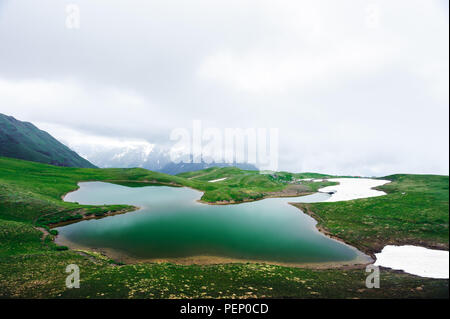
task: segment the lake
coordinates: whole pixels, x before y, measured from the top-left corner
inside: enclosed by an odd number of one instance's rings
[[[75,248],[83,248],[96,249],[122,261],[178,261],[182,263],[208,263],[234,261],[262,261],[283,264],[337,263],[368,262],[370,259],[354,248],[327,237],[319,232],[315,227],[316,221],[288,202],[316,202],[326,200],[330,195],[321,193],[295,198],[270,198],[258,201],[232,205],[208,205],[197,202],[203,193],[187,188],[160,186],[130,187],[100,182],[81,183],[77,191],[67,194],[65,201],[77,202],[81,204],[97,205],[110,204],[126,204],[140,206],[139,210],[100,219],[87,220],[57,228],[59,232],[57,242]]]

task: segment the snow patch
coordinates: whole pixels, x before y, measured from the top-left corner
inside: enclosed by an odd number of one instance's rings
[[[395,246],[389,245],[384,247],[382,251],[375,255],[377,259],[374,265],[403,271],[418,276],[430,278],[445,279],[449,278],[449,251],[427,249],[427,248],[409,245],[401,246]]]
[[[386,184],[391,181],[385,180],[381,180],[365,178],[332,178],[327,181],[338,182],[340,185],[329,186],[319,189],[319,193],[320,192],[332,193],[331,197],[324,202],[331,202],[342,201],[386,195],[386,193],[384,192],[372,189],[372,188]]]
[[[223,177],[225,178],[221,178],[213,180],[207,181],[212,183],[222,181],[227,179],[227,177]]]

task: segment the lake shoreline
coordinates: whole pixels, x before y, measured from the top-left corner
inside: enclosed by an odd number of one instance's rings
[[[297,208],[314,219],[317,223],[316,228],[322,233],[328,237],[339,241],[357,249],[357,250],[362,252],[368,255],[373,259],[373,263],[375,263],[377,259],[375,255],[382,252],[383,248],[389,245],[393,245],[400,246],[409,245],[418,246],[431,249],[437,250],[448,251],[448,246],[441,244],[437,243],[431,244],[425,241],[416,239],[410,239],[402,240],[388,241],[369,247],[362,245],[359,243],[350,243],[341,238],[331,234],[327,228],[319,224],[319,218],[308,206],[301,203],[289,203],[293,206]]]
[[[316,226],[315,226],[317,230],[326,236],[330,238],[341,242],[352,247],[365,254],[366,254],[371,257],[373,261],[371,264],[376,262],[376,258],[375,254],[379,252],[375,250],[367,250],[366,247],[354,245],[354,244],[347,242],[343,239],[330,233],[325,227],[319,224],[319,219],[317,215],[313,212],[306,206],[301,203],[288,203],[291,205],[297,208],[302,212],[306,214],[312,218],[316,221]]]
[[[118,215],[125,214],[129,212],[137,211],[142,208],[140,207],[132,205],[128,207],[120,210],[107,212],[100,216],[92,215],[83,215],[83,217],[79,219],[65,221],[57,223],[50,224],[47,226],[51,229],[65,226],[83,221],[95,219],[101,219],[112,216]]]
[[[318,221],[312,215],[304,213],[314,220],[314,228],[323,235],[331,239],[341,243],[356,251],[357,257],[351,261],[337,262],[309,262],[301,263],[289,262],[280,262],[264,260],[242,259],[232,258],[217,256],[198,256],[167,258],[136,258],[128,254],[121,253],[113,249],[87,247],[75,244],[62,238],[61,235],[57,235],[54,240],[56,244],[63,245],[75,250],[81,249],[94,251],[114,260],[118,260],[127,264],[150,263],[164,263],[168,262],[183,265],[211,265],[235,263],[259,263],[282,266],[315,269],[347,269],[362,268],[375,262],[374,255],[369,255],[339,238],[331,235],[318,227]],[[233,205],[258,201],[265,199],[272,198],[301,197],[317,193],[318,192],[288,193],[277,192],[277,193],[268,194],[261,198],[237,202],[230,201],[212,202],[205,202],[200,199],[195,201],[201,204],[214,205]],[[119,211],[107,213],[102,216],[85,216],[81,219],[58,223],[50,226],[52,228],[60,227],[91,219],[101,219],[107,217],[139,210],[139,206],[130,206],[130,207]],[[67,194],[74,192],[80,189],[79,183],[77,183],[77,188],[69,192],[62,196],[63,201]],[[186,187],[194,190],[203,193],[197,189]],[[140,183],[150,183],[148,180]],[[294,206],[292,202],[287,204]],[[161,185],[164,186],[175,186],[173,185]],[[114,181],[103,181],[111,183]]]
[[[127,265],[148,264],[162,264],[169,263],[186,266],[194,265],[203,266],[235,264],[264,264],[278,266],[299,268],[320,270],[335,269],[349,270],[350,269],[364,269],[368,264],[372,264],[374,261],[367,262],[360,254],[354,260],[338,262],[333,261],[329,262],[307,262],[303,263],[287,262],[279,262],[267,260],[253,259],[245,259],[217,256],[204,255],[184,257],[162,258],[138,258],[111,248],[100,248],[88,247],[76,244],[68,240],[64,239],[59,235],[55,237],[55,244],[67,246],[74,251],[90,251],[101,255],[112,260],[114,263]]]

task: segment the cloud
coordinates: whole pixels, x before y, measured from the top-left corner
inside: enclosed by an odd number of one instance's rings
[[[146,148],[150,150],[155,146],[142,139],[132,139],[116,138],[99,135],[86,134],[77,130],[74,130],[61,125],[57,125],[50,123],[45,123],[37,122],[34,124],[41,129],[50,132],[62,142],[68,146],[74,148],[85,145],[87,141],[89,145],[96,147],[109,149],[114,148],[125,148],[129,147],[134,148]]]
[[[85,134],[99,135],[112,136],[117,138],[124,137],[133,137],[145,129],[147,133],[143,138],[151,134],[157,134],[158,130],[163,128],[157,120],[148,128],[149,117],[159,118],[166,116],[160,109],[145,98],[132,91],[115,87],[87,87],[75,81],[62,79],[58,81],[50,81],[39,79],[22,80],[18,81],[5,80],[0,78],[0,92],[2,104],[20,119],[31,119],[35,122],[53,123],[59,125],[64,125],[68,128],[76,129]]]
[[[384,47],[380,48],[362,45],[358,46],[348,47],[345,51],[340,47],[330,49],[323,53],[306,53],[302,51],[276,52],[268,55],[257,52],[247,52],[241,55],[228,52],[220,52],[206,58],[199,70],[199,76],[203,77],[208,81],[216,81],[231,88],[241,91],[247,91],[251,93],[266,92],[283,93],[291,89],[307,89],[311,87],[322,87],[322,83],[338,82],[342,79],[334,75],[345,73],[345,77],[355,77],[362,74],[366,75],[375,72],[384,67],[385,62],[383,58],[387,55]]]
[[[192,128],[192,120],[201,119],[203,127],[228,128],[279,127],[280,169],[296,171],[319,171],[338,174],[381,175],[398,172],[433,173],[448,174],[449,42],[448,6],[438,1],[288,1],[238,1],[176,0],[143,2],[134,0],[60,1],[41,0],[39,4],[25,0],[3,1],[0,11],[0,111],[23,120],[48,124],[50,133],[60,134],[60,127],[81,133],[86,143],[93,143],[100,137],[122,141],[143,140],[153,145],[169,144],[170,132],[177,128]],[[80,29],[67,29],[65,23],[66,15],[65,6],[73,2],[80,7]],[[65,136],[68,142],[75,133]]]

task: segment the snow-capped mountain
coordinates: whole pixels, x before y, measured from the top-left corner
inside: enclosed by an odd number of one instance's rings
[[[203,162],[199,163],[186,163],[184,162],[176,163],[171,160],[170,151],[170,147],[164,147],[158,144],[150,143],[144,139],[139,139],[121,138],[87,134],[83,132],[62,126],[49,123],[38,123],[40,127],[50,132],[60,141],[74,151],[95,165],[102,168],[108,168],[112,167],[123,168],[139,167],[169,174],[176,174],[184,172],[199,170],[215,166],[223,167],[234,166],[247,170],[259,170],[256,166],[246,163],[207,163]]]
[[[149,143],[145,141],[133,141],[109,143],[94,143],[92,141],[85,143],[73,143],[68,145],[82,156],[97,166],[105,168],[114,167],[122,167],[126,168],[133,167],[140,167],[151,170],[175,175],[179,173],[204,169],[215,166],[223,167],[234,166],[244,169],[251,170],[257,170],[256,166],[245,163],[236,163],[232,164],[226,163],[207,163],[203,162],[199,163],[176,163],[171,161],[169,151],[157,145]]]
[[[88,159],[97,166],[105,168],[112,167],[140,167],[156,171],[160,171],[164,166],[170,162],[169,155],[156,145],[145,142],[129,142],[122,145],[118,143],[114,145],[102,144],[84,144],[70,145],[71,148],[78,151],[84,158]]]

